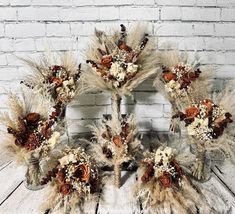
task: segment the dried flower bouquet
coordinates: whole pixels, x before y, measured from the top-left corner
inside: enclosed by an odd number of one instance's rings
[[[84,90],[89,90],[94,89],[110,91],[121,96],[128,94],[143,81],[155,73],[158,67],[158,59],[154,50],[156,48],[152,38],[150,38],[146,32],[146,28],[137,24],[131,31],[127,32],[125,26],[121,24],[121,32],[115,32],[110,36],[101,31],[95,31],[95,37],[88,49],[86,54],[87,62],[89,65],[86,71],[81,73],[81,78]]]
[[[156,152],[150,153],[145,153],[144,158],[140,167],[138,170],[138,186],[136,189],[136,194],[142,204],[143,208],[146,213],[158,213],[160,214],[165,213],[196,214],[199,212],[202,213],[222,213],[219,211],[223,208],[219,206],[225,204],[219,200],[217,202],[219,208],[217,209],[214,204],[211,206],[202,192],[199,188],[192,184],[188,177],[184,172],[179,163],[176,156],[173,151],[170,147],[159,147]]]
[[[43,54],[40,59],[36,60],[32,59],[21,59],[30,67],[33,72],[33,74],[26,77],[22,82],[22,83],[31,88],[44,94],[44,93],[49,94],[49,98],[55,103],[55,108],[60,111],[64,113],[60,115],[62,119],[65,115],[65,109],[67,105],[71,102],[76,95],[80,94],[79,83],[80,76],[81,70],[81,64],[78,65],[75,56],[68,52],[59,54],[53,56],[52,53],[47,54]]]
[[[16,94],[10,93],[8,103],[10,113],[5,113],[1,114],[0,119],[1,123],[6,127],[6,132],[3,133],[3,139],[2,146],[5,151],[14,156],[16,160],[22,163],[29,163],[28,171],[26,175],[29,184],[36,187],[39,183],[40,169],[39,162],[40,158],[48,156],[51,151],[59,141],[60,137],[60,133],[56,129],[56,121],[57,117],[54,113],[55,109],[53,111],[52,105],[49,101],[45,99],[42,95],[27,91],[28,90],[23,90],[21,96],[17,96]]]
[[[93,134],[96,141],[92,146],[93,153],[94,157],[97,157],[97,162],[105,165],[114,167],[114,180],[115,186],[120,187],[121,185],[121,168],[123,163],[128,162],[135,159],[140,148],[140,141],[136,138],[137,131],[136,124],[133,115],[123,117],[120,119],[113,114],[112,119],[104,120],[101,124],[97,125],[90,126]]]
[[[230,158],[234,161],[234,146],[235,146],[233,141],[234,129],[233,117],[234,113],[234,105],[232,97],[234,96],[234,91],[226,90],[225,91],[215,95],[213,99],[208,99],[198,100],[193,103],[182,112],[179,112],[172,117],[174,118],[178,118],[185,123],[185,126],[187,130],[187,134],[193,139],[192,141],[195,145],[197,154],[197,158],[195,164],[193,168],[193,175],[199,179],[205,179],[205,175],[202,173],[203,171],[206,152],[213,153],[213,151],[219,152],[225,156]]]
[[[76,213],[76,209],[78,208],[82,209],[83,205],[87,201],[97,200],[101,181],[99,176],[98,169],[95,163],[93,158],[87,154],[83,148],[79,147],[75,148],[70,148],[68,147],[63,150],[61,157],[58,160],[58,164],[54,168],[50,170],[45,178],[41,181],[43,185],[50,183],[48,187],[48,191],[49,195],[47,199],[46,205],[43,207],[52,211],[60,210],[64,213]]]

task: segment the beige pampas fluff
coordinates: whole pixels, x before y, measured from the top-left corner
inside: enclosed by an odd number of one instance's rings
[[[146,32],[146,28],[141,25],[137,25],[128,31],[124,25],[121,25],[121,32],[115,32],[110,36],[101,31],[96,31],[95,36],[87,50],[86,56],[87,62],[92,66],[87,66],[87,69],[82,73],[81,78],[83,85],[83,90],[90,90],[94,89],[110,91],[120,95],[120,96],[128,94],[143,81],[155,73],[159,65],[159,61],[154,50],[156,47],[152,38],[148,38]]]
[[[135,192],[137,196],[142,204],[143,208],[146,213],[150,213],[165,214],[169,213],[180,214],[215,213],[219,214],[220,213],[225,212],[225,203],[221,202],[218,207],[214,204],[210,204],[199,188],[192,184],[189,179],[184,173],[177,160],[177,156],[175,156],[173,150],[168,147],[159,147],[155,153],[146,153],[143,160],[142,164],[138,170],[138,185],[136,188]],[[218,198],[214,195],[210,194],[211,197]]]

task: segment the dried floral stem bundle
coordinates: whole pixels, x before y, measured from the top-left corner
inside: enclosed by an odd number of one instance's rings
[[[87,67],[86,71],[82,72],[81,77],[83,84],[83,90],[89,90],[96,89],[110,91],[119,94],[120,96],[128,94],[143,81],[155,73],[158,67],[159,62],[154,49],[155,45],[151,38],[149,38],[145,28],[139,25],[135,26],[131,31],[127,32],[126,27],[121,24],[121,32],[114,32],[110,37],[101,31],[96,31],[94,40],[92,42],[86,53],[87,62],[90,66]]]
[[[140,147],[140,143],[136,136],[137,132],[136,125],[134,120],[133,115],[123,117],[119,118],[114,115],[113,114],[111,119],[104,120],[98,127],[94,125],[90,127],[95,138],[97,142],[92,143],[92,149],[95,157],[97,157],[97,161],[101,164],[114,167],[115,183],[116,187],[120,187],[121,183],[120,176],[121,178],[121,167],[123,163],[128,162],[135,159],[136,156]]]
[[[47,198],[46,208],[52,211],[64,209],[64,213],[76,212],[77,207],[81,209],[85,202],[89,200],[96,200],[97,195],[99,191],[99,185],[101,184],[98,172],[98,169],[92,157],[87,154],[84,149],[79,147],[77,148],[65,148],[63,152],[61,157],[59,158],[57,166],[48,172],[47,176],[42,180],[42,185],[50,183],[49,190],[49,198]]]
[[[202,213],[219,213],[207,201],[202,192],[191,183],[188,177],[187,177],[176,159],[172,149],[168,147],[159,147],[155,153],[146,153],[144,158],[142,164],[138,170],[138,181],[139,183],[137,188],[136,193],[142,204],[145,211],[149,211],[151,213],[166,213],[195,214],[199,212]]]

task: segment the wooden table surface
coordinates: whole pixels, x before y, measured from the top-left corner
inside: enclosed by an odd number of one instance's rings
[[[19,166],[8,158],[3,154],[1,154],[0,163],[0,214],[38,214],[43,213],[40,207],[43,200],[43,190],[33,191],[28,190],[25,186],[24,180],[25,168],[21,166]],[[89,214],[93,214],[97,213],[101,214],[116,213],[141,213],[141,205],[132,195],[132,187],[134,186],[136,179],[136,172],[122,172],[122,178],[125,183],[119,190],[114,187],[109,182],[103,189],[103,200],[100,199],[98,203],[86,205],[85,213]],[[218,167],[218,166],[213,167],[211,179],[204,183],[205,186],[225,200],[231,209],[229,213],[235,213],[235,173],[234,166],[230,163],[224,163],[223,166]]]

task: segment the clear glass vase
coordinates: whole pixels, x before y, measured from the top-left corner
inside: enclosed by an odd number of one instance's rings
[[[27,171],[25,177],[26,177],[25,184],[26,188],[30,190],[35,190],[33,191],[39,190],[43,188],[43,184],[42,186],[41,183],[42,171],[40,166],[40,162],[39,158],[34,156],[35,155],[31,154],[27,161]]]
[[[211,161],[210,157],[206,151],[206,149],[200,146],[196,145],[191,145],[190,148],[191,151],[195,156],[196,157],[194,162],[192,165],[192,170],[191,168],[192,174],[192,176],[197,180],[202,181],[200,182],[205,182],[209,180],[211,176]]]

